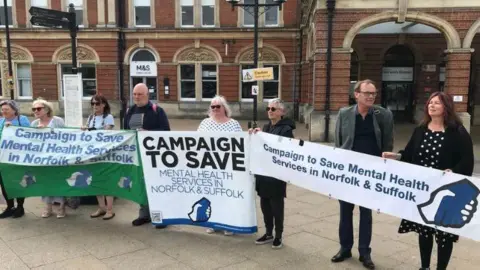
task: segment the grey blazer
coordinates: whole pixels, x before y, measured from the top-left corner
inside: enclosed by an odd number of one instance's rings
[[[393,149],[393,140],[394,142],[393,133],[394,125],[392,112],[389,110],[379,106],[373,106],[373,120],[375,135],[379,149],[383,152],[391,152]],[[339,111],[336,123],[335,138],[335,146],[344,149],[351,150],[353,146],[355,134],[355,124],[357,108],[357,104],[352,106],[343,108]]]

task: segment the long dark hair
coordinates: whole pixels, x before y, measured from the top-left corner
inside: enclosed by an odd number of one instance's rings
[[[453,100],[451,96],[443,92],[433,92],[427,101],[424,108],[424,118],[421,124],[426,126],[430,123],[432,119],[429,113],[428,107],[430,102],[433,98],[438,97],[442,104],[444,108],[444,114],[443,118],[445,126],[453,128],[457,128],[463,124],[461,120],[456,113]]]
[[[102,95],[101,94],[97,94],[93,96],[92,95],[91,102],[95,101],[98,102],[105,104],[103,115],[104,117],[108,116],[111,112],[110,106],[107,99]]]

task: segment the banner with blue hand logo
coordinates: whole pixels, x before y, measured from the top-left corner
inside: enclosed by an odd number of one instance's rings
[[[110,195],[134,201],[142,204],[147,202],[144,182],[138,155],[136,136],[135,131],[118,131],[110,130],[84,131],[76,129],[54,129],[48,128],[40,129],[10,126],[2,129],[0,144],[0,169],[8,195],[12,197],[55,196],[73,197],[77,196]]]
[[[314,143],[285,138],[265,133],[251,134],[250,147],[250,169],[253,174],[270,176],[330,197],[348,202],[397,217],[412,221],[475,240],[480,242],[480,214],[478,210],[478,203],[480,192],[480,179],[414,165],[394,160],[386,160],[381,158]]]
[[[162,132],[140,131],[138,136],[149,205],[153,224],[160,225],[193,225],[213,228],[243,234],[255,233],[257,229],[254,187],[254,180],[248,170],[248,134],[244,133],[172,132]]]

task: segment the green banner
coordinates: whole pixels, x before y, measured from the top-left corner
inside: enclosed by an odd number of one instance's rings
[[[135,131],[120,131],[110,130],[84,131],[76,129],[55,129],[47,128],[39,129],[9,126],[4,128],[1,132],[0,149],[0,172],[9,197],[60,196],[68,197],[102,195],[108,195],[122,198],[146,205],[147,200],[140,159],[138,155],[138,147]]]

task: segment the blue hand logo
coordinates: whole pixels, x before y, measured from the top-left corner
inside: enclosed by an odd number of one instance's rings
[[[26,171],[22,179],[19,184],[24,188],[26,188],[36,183],[36,178],[31,173],[27,172]]]
[[[92,181],[92,177],[90,173],[87,171],[83,170],[83,171],[73,173],[71,177],[66,180],[68,184],[72,187],[84,188],[88,188],[90,185]]]
[[[467,179],[464,179],[460,181],[445,185],[432,192],[428,201],[417,206],[420,214],[423,220],[426,224],[432,224],[448,228],[461,228],[470,222],[477,210],[478,203],[477,198],[480,193],[480,189]]]
[[[207,199],[204,196],[203,198],[196,202],[192,205],[192,210],[188,215],[191,221],[194,222],[204,222],[208,221],[211,216],[211,202]]]
[[[118,186],[123,189],[128,189],[129,191],[132,187],[132,182],[129,177],[121,177],[120,181],[118,182]]]

